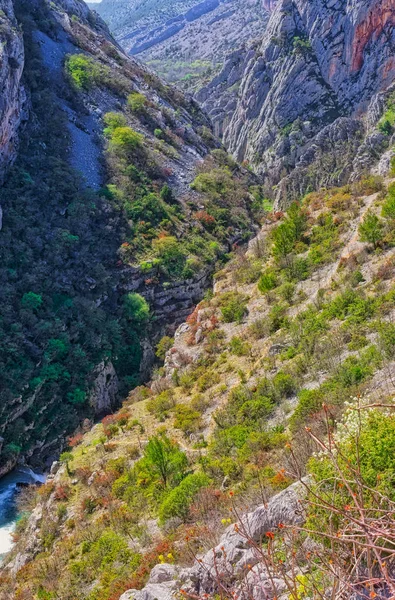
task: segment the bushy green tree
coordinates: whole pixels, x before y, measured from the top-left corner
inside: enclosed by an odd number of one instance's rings
[[[369,209],[366,214],[358,229],[361,241],[370,243],[376,248],[381,240],[383,239],[383,225],[378,216]]]
[[[66,465],[66,468],[68,475],[71,475],[70,466],[70,462],[72,462],[74,458],[73,454],[70,452],[64,452],[60,455],[60,459],[59,459],[61,463]]]
[[[136,293],[128,293],[124,298],[123,304],[125,313],[128,319],[134,322],[138,325],[144,323],[149,319],[150,309],[148,304],[146,300],[140,294]]]
[[[193,473],[195,474],[190,474],[181,481],[181,483],[168,494],[162,503],[159,509],[159,517],[161,522],[163,523],[171,518],[177,517],[181,519],[185,520],[188,514],[190,506],[196,493],[202,488],[210,486],[210,480],[208,476],[203,473]]]
[[[133,153],[136,149],[142,145],[143,141],[143,136],[135,131],[130,127],[125,126],[123,127],[118,127],[111,132],[110,143],[110,148],[117,152],[127,154]]]
[[[118,128],[127,127],[127,122],[126,118],[122,113],[116,112],[109,112],[104,115],[103,120],[106,126],[104,132],[107,137],[111,136],[112,131]]]
[[[166,352],[173,346],[174,342],[174,338],[172,338],[168,336],[163,336],[159,342],[156,347],[156,355],[159,359],[164,360],[165,358]]]
[[[129,108],[134,112],[137,113],[141,113],[145,111],[147,105],[147,101],[146,97],[142,94],[137,92],[134,92],[129,95],[127,100]]]
[[[164,487],[172,487],[184,477],[188,466],[188,461],[185,453],[180,450],[177,444],[165,435],[157,435],[150,439],[144,451],[144,457],[137,463],[136,468],[139,473],[144,472],[151,480],[159,478]]]
[[[327,453],[323,452],[309,461],[309,471],[313,478],[313,493],[318,493],[321,502],[312,502],[312,509],[308,519],[308,526],[316,530],[318,522],[320,531],[324,528],[328,533],[342,529],[354,510],[359,514],[356,510],[356,502],[366,510],[373,509],[371,517],[381,504],[385,505],[385,498],[395,501],[395,417],[376,410],[358,410],[355,405],[347,410],[336,436],[336,448]],[[337,511],[328,510],[325,503],[336,506]]]
[[[267,269],[261,276],[258,282],[258,288],[261,293],[266,293],[274,289],[277,285],[277,275],[273,269]]]
[[[223,321],[227,323],[236,322],[241,322],[247,311],[247,300],[245,296],[237,292],[228,292],[222,295],[220,307]]]
[[[388,192],[382,207],[382,213],[383,217],[391,220],[395,220],[395,184],[391,184],[388,189]]]
[[[157,258],[160,260],[160,264],[163,270],[168,274],[172,273],[176,277],[181,277],[186,261],[186,255],[180,242],[173,236],[163,236],[153,241],[153,249]]]
[[[83,89],[87,90],[91,88],[97,80],[99,76],[99,66],[95,63],[93,59],[82,54],[76,54],[68,57],[66,61],[66,71],[69,75],[74,85],[79,89]]]
[[[28,292],[23,295],[21,302],[22,307],[25,309],[35,311],[39,309],[43,303],[43,299],[41,295],[33,292]]]

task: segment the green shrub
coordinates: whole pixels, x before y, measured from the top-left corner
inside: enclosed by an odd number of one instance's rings
[[[395,324],[381,321],[378,323],[379,343],[380,349],[382,349],[386,358],[391,359],[395,358]]]
[[[236,270],[235,275],[237,282],[242,283],[249,284],[257,282],[259,280],[261,272],[261,260],[247,260],[242,263],[240,267]]]
[[[383,225],[378,216],[370,210],[368,210],[365,216],[358,229],[361,241],[370,243],[376,248],[384,236],[383,229]]]
[[[317,219],[319,224],[313,227],[310,239],[310,249],[308,255],[308,261],[311,266],[315,268],[323,264],[329,263],[333,261],[335,252],[339,246],[339,228],[335,223],[332,214],[328,213],[322,213]]]
[[[245,296],[237,292],[227,292],[221,296],[220,301],[220,305],[222,316],[223,321],[226,323],[236,322],[241,323],[247,311],[247,300]]]
[[[224,331],[220,329],[215,329],[209,332],[206,337],[206,351],[210,354],[218,354],[223,350],[224,346],[223,340],[225,339],[226,335]]]
[[[79,89],[89,90],[91,88],[100,80],[101,67],[91,58],[82,54],[76,54],[67,57],[65,67],[66,67],[66,71],[70,77],[74,85]]]
[[[220,376],[218,372],[212,371],[207,371],[197,379],[197,386],[198,390],[202,392],[205,391],[214,385],[220,382]]]
[[[312,499],[306,528],[326,532],[344,530],[354,526],[353,519],[362,505],[365,520],[376,520],[385,511],[388,504],[387,498],[393,502],[395,498],[395,419],[393,415],[388,415],[378,411],[357,411],[354,406],[349,408],[338,428],[336,452],[311,458],[308,465],[310,474],[313,478]],[[337,543],[318,535],[320,543],[325,542],[335,552]],[[314,498],[317,492],[321,501],[318,504]],[[330,511],[326,507],[327,503],[336,508]]]
[[[143,136],[135,131],[131,127],[125,126],[121,127],[118,127],[111,131],[110,142],[110,148],[116,152],[126,154],[132,154],[138,147],[142,146],[143,140]]]
[[[253,421],[257,422],[265,419],[270,415],[273,409],[274,404],[271,398],[263,396],[260,396],[247,401],[243,404],[239,410],[238,416],[241,421]]]
[[[174,343],[174,338],[172,338],[168,336],[163,336],[156,346],[156,350],[155,354],[159,359],[164,360],[167,352],[173,345]]]
[[[236,336],[234,336],[230,341],[229,348],[231,353],[236,355],[237,356],[244,356],[248,354],[250,350],[250,346],[240,338]]]
[[[383,133],[389,136],[393,133],[395,125],[395,101],[393,97],[390,97],[387,101],[387,109],[378,124],[378,129]]]
[[[334,298],[328,305],[324,307],[323,316],[344,320],[347,319],[347,322],[352,323],[364,323],[374,315],[375,309],[375,301],[373,298],[367,297],[360,291],[348,288]]]
[[[274,289],[277,285],[277,275],[274,270],[269,268],[262,274],[259,280],[258,285],[258,290],[263,294],[269,291]]]
[[[388,188],[388,192],[384,202],[382,206],[382,215],[386,218],[391,220],[395,220],[395,185],[393,182]]]
[[[306,423],[309,417],[320,410],[324,401],[324,395],[320,389],[314,390],[302,389],[298,395],[298,404],[290,420],[291,429],[295,429],[300,425]]]
[[[76,406],[85,404],[87,399],[87,395],[86,391],[80,388],[76,388],[67,393],[67,399],[71,404],[76,405]]]
[[[107,127],[104,130],[104,132],[107,137],[111,137],[112,132],[116,129],[121,128],[127,127],[127,122],[126,118],[122,113],[114,112],[109,112],[104,115],[103,120]]]
[[[251,427],[243,424],[236,424],[224,429],[218,429],[215,431],[215,435],[212,441],[211,452],[214,457],[222,456],[230,456],[234,455],[234,450],[240,450],[245,444],[251,432]],[[265,415],[267,414],[265,408],[261,408]],[[260,407],[256,409],[260,412]]]
[[[173,394],[172,390],[166,390],[148,400],[147,405],[147,410],[151,413],[155,415],[160,421],[162,421],[169,416],[169,412],[174,408],[175,404],[174,394]]]
[[[194,497],[201,488],[210,486],[210,479],[203,473],[193,473],[195,474],[190,474],[182,480],[180,484],[169,493],[159,508],[159,519],[162,524],[172,518],[179,518],[185,521],[189,513],[189,509]]]
[[[28,292],[23,295],[21,302],[21,306],[25,309],[29,310],[36,311],[40,308],[43,302],[43,300],[42,296],[33,292]]]
[[[285,398],[291,395],[296,392],[297,386],[295,381],[291,375],[287,374],[280,370],[274,377],[272,381],[273,386],[276,394],[281,398]]]
[[[137,113],[141,113],[145,111],[147,105],[147,101],[146,97],[142,94],[137,92],[134,92],[128,95],[127,102],[129,107],[133,112]]]
[[[293,250],[296,242],[301,240],[307,225],[307,216],[305,212],[297,202],[293,202],[289,208],[285,219],[272,233],[273,246],[272,251],[273,255],[278,259],[285,259]]]
[[[160,192],[160,196],[162,200],[168,204],[172,204],[174,202],[175,198],[172,190],[166,183],[162,188]]]
[[[269,331],[269,326],[266,318],[261,318],[263,319],[258,319],[253,322],[248,328],[248,330],[253,338],[256,339],[260,339],[268,335]]]
[[[156,256],[159,259],[161,268],[166,274],[170,275],[174,278],[183,278],[186,261],[186,255],[182,245],[175,236],[165,236],[155,240],[154,239],[152,246]]]
[[[278,293],[281,298],[285,301],[291,304],[293,300],[295,292],[295,286],[292,282],[287,282],[283,284],[278,288]]]
[[[293,227],[291,223],[287,221],[287,222],[281,224],[273,231],[272,238],[274,243],[272,250],[273,256],[279,259],[287,257],[287,255],[291,253],[294,247],[295,241],[295,232]]]
[[[269,329],[270,333],[274,333],[286,325],[288,321],[286,315],[286,306],[279,304],[275,304],[271,309],[268,316],[269,325]]]
[[[144,456],[135,464],[134,471],[139,480],[144,482],[145,487],[150,495],[151,490],[150,485],[153,484],[157,488],[158,483],[165,488],[171,488],[177,485],[184,478],[188,464],[188,460],[185,453],[179,449],[178,444],[162,434],[151,437],[144,450]],[[136,485],[133,489],[136,490]]]
[[[100,571],[106,569],[110,563],[119,562],[137,567],[140,561],[140,556],[129,549],[126,540],[120,535],[111,530],[103,532],[97,540],[91,546],[86,556],[86,560],[90,566]]]
[[[138,324],[144,323],[148,321],[150,313],[150,309],[147,302],[140,294],[136,293],[130,293],[123,297],[123,304],[125,313],[128,319],[133,321]]]
[[[189,406],[184,404],[177,404],[174,411],[175,415],[174,426],[176,429],[180,429],[184,434],[188,435],[197,431],[202,428],[201,414],[197,411],[193,409]]]

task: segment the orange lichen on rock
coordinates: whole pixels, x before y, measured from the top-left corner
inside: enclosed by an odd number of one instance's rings
[[[395,26],[395,7],[394,0],[380,0],[369,12],[365,19],[357,26],[352,46],[352,72],[358,71],[362,68],[364,60],[364,51],[367,45],[372,38],[377,39],[382,33],[386,26],[390,25]]]

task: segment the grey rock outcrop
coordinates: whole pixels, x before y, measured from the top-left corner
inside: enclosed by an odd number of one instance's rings
[[[106,363],[102,362],[96,369],[96,376],[93,383],[90,396],[90,404],[94,409],[96,415],[106,414],[116,407],[118,399],[118,393],[119,385],[118,378],[113,365],[111,362]]]
[[[77,16],[84,19],[88,18],[89,14],[89,9],[87,5],[81,0],[56,0],[56,4],[60,7],[64,9],[68,14]]]
[[[279,579],[273,582],[263,564],[259,553],[251,546],[249,539],[259,544],[265,537],[266,533],[273,532],[280,525],[302,524],[304,517],[302,501],[304,494],[304,488],[300,483],[296,483],[273,497],[266,506],[260,506],[255,510],[244,515],[237,524],[229,526],[220,539],[218,545],[196,560],[192,567],[180,570],[173,565],[162,564],[155,567],[152,571],[147,585],[141,590],[129,590],[122,595],[120,600],[172,600],[182,590],[192,597],[205,597],[205,594],[212,595],[218,591],[218,573],[222,574],[221,582],[222,590],[226,588],[229,592],[230,598],[235,591],[237,596],[267,600],[284,591],[284,585]],[[252,574],[251,567],[256,567]]]
[[[152,570],[147,585],[141,590],[130,590],[124,593],[120,598],[120,600],[170,600],[174,597],[173,592],[176,592],[178,588],[177,582],[179,571],[175,565],[167,564],[157,564]]]
[[[8,166],[12,164],[16,157],[18,141],[17,131],[24,117],[24,107],[26,100],[25,90],[21,84],[21,79],[24,66],[24,48],[22,35],[15,18],[12,0],[0,0],[0,86],[1,90],[0,101],[0,182]]]
[[[361,173],[377,161],[390,142],[371,130],[382,115],[390,87],[395,79],[395,62],[393,58],[395,46],[395,7],[391,0],[358,0],[352,3],[318,0],[281,0],[273,10],[265,35],[261,42],[230,55],[221,73],[198,95],[210,114],[228,149],[240,160],[248,160],[265,179],[269,187],[282,182],[277,195],[280,202],[300,191],[304,192],[316,185],[331,185],[347,181],[353,173]],[[312,182],[311,175],[314,165],[323,165],[336,176],[331,178],[325,173],[322,181]],[[295,178],[289,177],[294,170],[298,171]],[[370,107],[365,119],[360,118]],[[356,152],[362,141],[364,147]]]

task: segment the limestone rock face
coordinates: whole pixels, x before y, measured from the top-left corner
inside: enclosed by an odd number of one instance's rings
[[[85,3],[81,0],[56,0],[56,4],[61,7],[69,14],[73,14],[81,18],[87,18],[89,14],[89,9]]]
[[[119,382],[113,364],[110,362],[107,363],[103,362],[96,368],[96,377],[93,384],[90,399],[90,403],[93,407],[96,415],[104,414],[109,412],[117,405]]]
[[[16,158],[18,137],[17,130],[24,116],[24,106],[26,98],[24,87],[20,83],[24,65],[24,47],[21,32],[17,24],[14,13],[12,0],[0,0],[0,87],[1,91],[0,98],[0,182],[6,170]]]
[[[330,156],[336,170],[338,159],[327,146],[340,138],[344,172],[342,182],[347,178],[356,166],[365,167],[364,160],[352,165],[353,144],[357,145],[370,134],[369,130],[383,114],[386,98],[395,79],[395,6],[392,0],[357,0],[353,2],[338,0],[280,0],[273,9],[263,41],[230,55],[221,73],[199,93],[199,99],[209,112],[230,151],[240,160],[247,160],[273,185],[283,180],[295,169],[301,169],[314,163],[317,154]],[[382,149],[382,139],[371,139],[376,151]],[[361,117],[370,105],[369,117],[362,124]],[[278,194],[280,199],[288,185],[287,180]],[[307,190],[312,183],[306,180],[302,187]]]
[[[129,590],[122,595],[120,600],[169,600],[177,598],[181,589],[185,591],[188,597],[203,597],[217,593],[217,576],[218,572],[231,574],[231,581],[236,582],[234,592],[237,597],[244,598],[268,599],[273,588],[273,583],[261,562],[259,555],[247,541],[251,539],[258,543],[264,539],[266,533],[275,530],[279,524],[290,525],[303,523],[304,517],[301,500],[304,494],[302,484],[296,483],[273,497],[266,506],[260,506],[255,510],[242,516],[241,521],[229,527],[220,539],[218,545],[199,558],[192,567],[180,570],[173,565],[165,564],[156,565],[152,571],[147,585],[141,591]],[[284,591],[282,582],[278,581],[276,587],[279,592]],[[252,578],[250,567],[257,565]],[[259,573],[259,583],[256,577]]]

